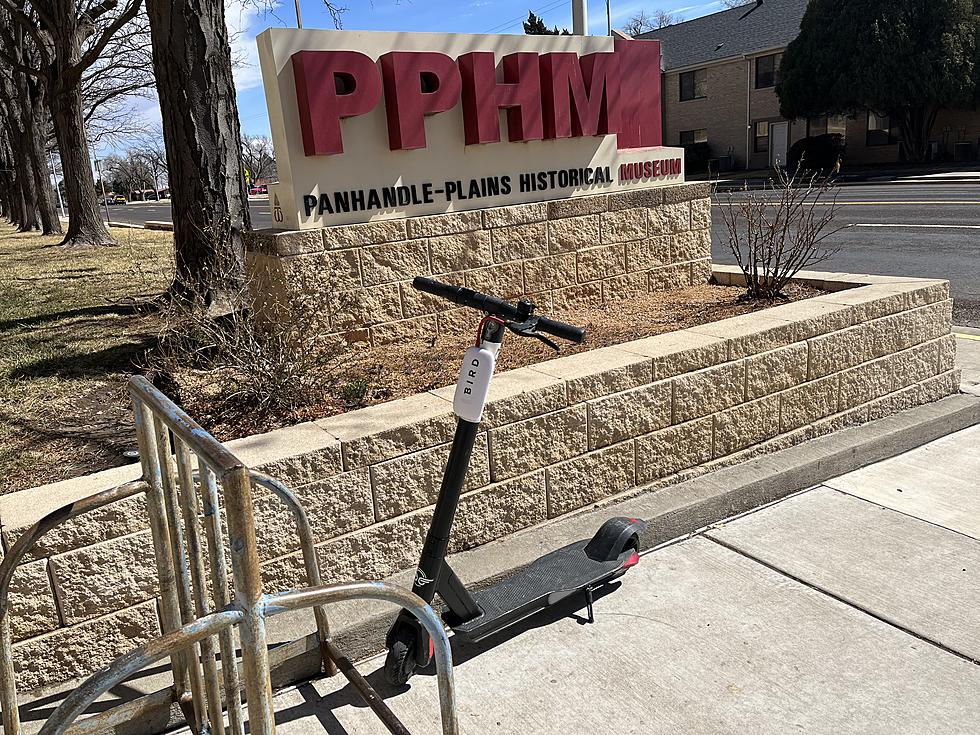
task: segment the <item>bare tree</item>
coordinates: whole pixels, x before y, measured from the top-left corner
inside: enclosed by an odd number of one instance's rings
[[[629,35],[635,36],[670,25],[680,22],[681,18],[670,13],[662,9],[656,9],[652,17],[642,10],[630,18],[624,26],[623,31]]]
[[[762,190],[740,192],[738,199],[730,192],[721,210],[728,236],[728,245],[745,277],[748,298],[772,301],[782,297],[785,287],[799,271],[826,260],[839,252],[839,248],[826,245],[825,241],[842,228],[831,228],[837,209],[837,195],[840,189],[828,178],[821,178],[819,174],[799,171],[792,175],[778,167],[775,175]]]
[[[277,177],[277,166],[272,141],[269,136],[245,135],[242,139],[243,160],[251,182],[266,181]]]
[[[728,9],[745,6],[751,4],[756,4],[758,0],[721,0],[721,4]]]
[[[16,70],[43,80],[48,104],[65,173],[65,188],[69,214],[69,226],[62,245],[106,245],[114,243],[99,212],[84,119],[83,76],[99,59],[114,36],[135,19],[141,6],[142,0],[52,0],[0,0],[0,6],[6,10],[10,19],[28,38],[37,54],[37,64],[26,65],[0,50],[0,57]]]

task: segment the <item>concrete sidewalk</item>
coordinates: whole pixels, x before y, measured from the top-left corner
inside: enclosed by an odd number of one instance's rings
[[[953,331],[956,336],[957,353],[956,358],[956,366],[962,371],[961,382],[961,390],[980,396],[980,329],[958,326],[954,326]]]
[[[783,500],[683,541],[649,552],[619,587],[596,602],[596,623],[588,625],[571,609],[525,625],[483,645],[456,646],[456,673],[463,733],[529,733],[571,735],[606,731],[626,733],[975,733],[980,717],[980,502],[976,479],[980,474],[980,427],[974,427]],[[289,688],[276,697],[281,733],[381,733],[385,731],[341,678]],[[417,676],[405,692],[391,692],[380,681],[381,656],[360,667],[414,733],[438,732],[438,711],[434,676]]]

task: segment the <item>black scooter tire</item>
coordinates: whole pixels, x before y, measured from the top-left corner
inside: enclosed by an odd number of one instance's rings
[[[415,646],[413,641],[407,641],[400,637],[392,643],[387,654],[384,667],[384,678],[390,685],[398,687],[404,686],[415,673],[417,666],[415,654]]]

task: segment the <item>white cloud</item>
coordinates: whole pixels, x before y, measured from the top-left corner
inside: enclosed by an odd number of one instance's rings
[[[237,91],[241,92],[261,85],[262,82],[255,37],[268,26],[268,16],[274,13],[282,3],[277,0],[225,0],[226,23],[231,41],[231,50],[234,67],[233,72]]]

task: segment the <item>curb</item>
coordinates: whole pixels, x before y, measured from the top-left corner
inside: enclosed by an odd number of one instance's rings
[[[478,589],[519,571],[543,553],[592,535],[606,518],[623,515],[646,519],[650,523],[640,539],[642,551],[695,533],[711,525],[847,473],[903,453],[951,433],[980,424],[980,396],[958,394],[865,424],[819,437],[795,446],[661,489],[632,491],[634,496],[531,528],[450,557],[450,562],[461,579]],[[353,661],[377,654],[395,612],[377,603],[351,602],[336,606],[331,612],[333,639]],[[313,634],[292,643],[291,656],[273,671],[273,686],[281,687],[318,675],[318,647]],[[296,639],[313,628],[309,620],[270,619],[270,631],[277,640]],[[412,572],[399,573],[387,581],[411,586]]]
[[[954,177],[943,179],[918,179],[901,176],[870,176],[856,176],[852,178],[843,178],[833,182],[838,186],[843,187],[874,184],[902,183],[928,185],[952,184],[967,185],[980,185],[980,177],[976,176],[966,177]],[[767,185],[769,179],[754,179],[752,180],[723,182],[715,185],[715,191],[722,193],[732,193],[746,190],[750,191],[761,190]],[[700,183],[713,183],[708,181]]]

